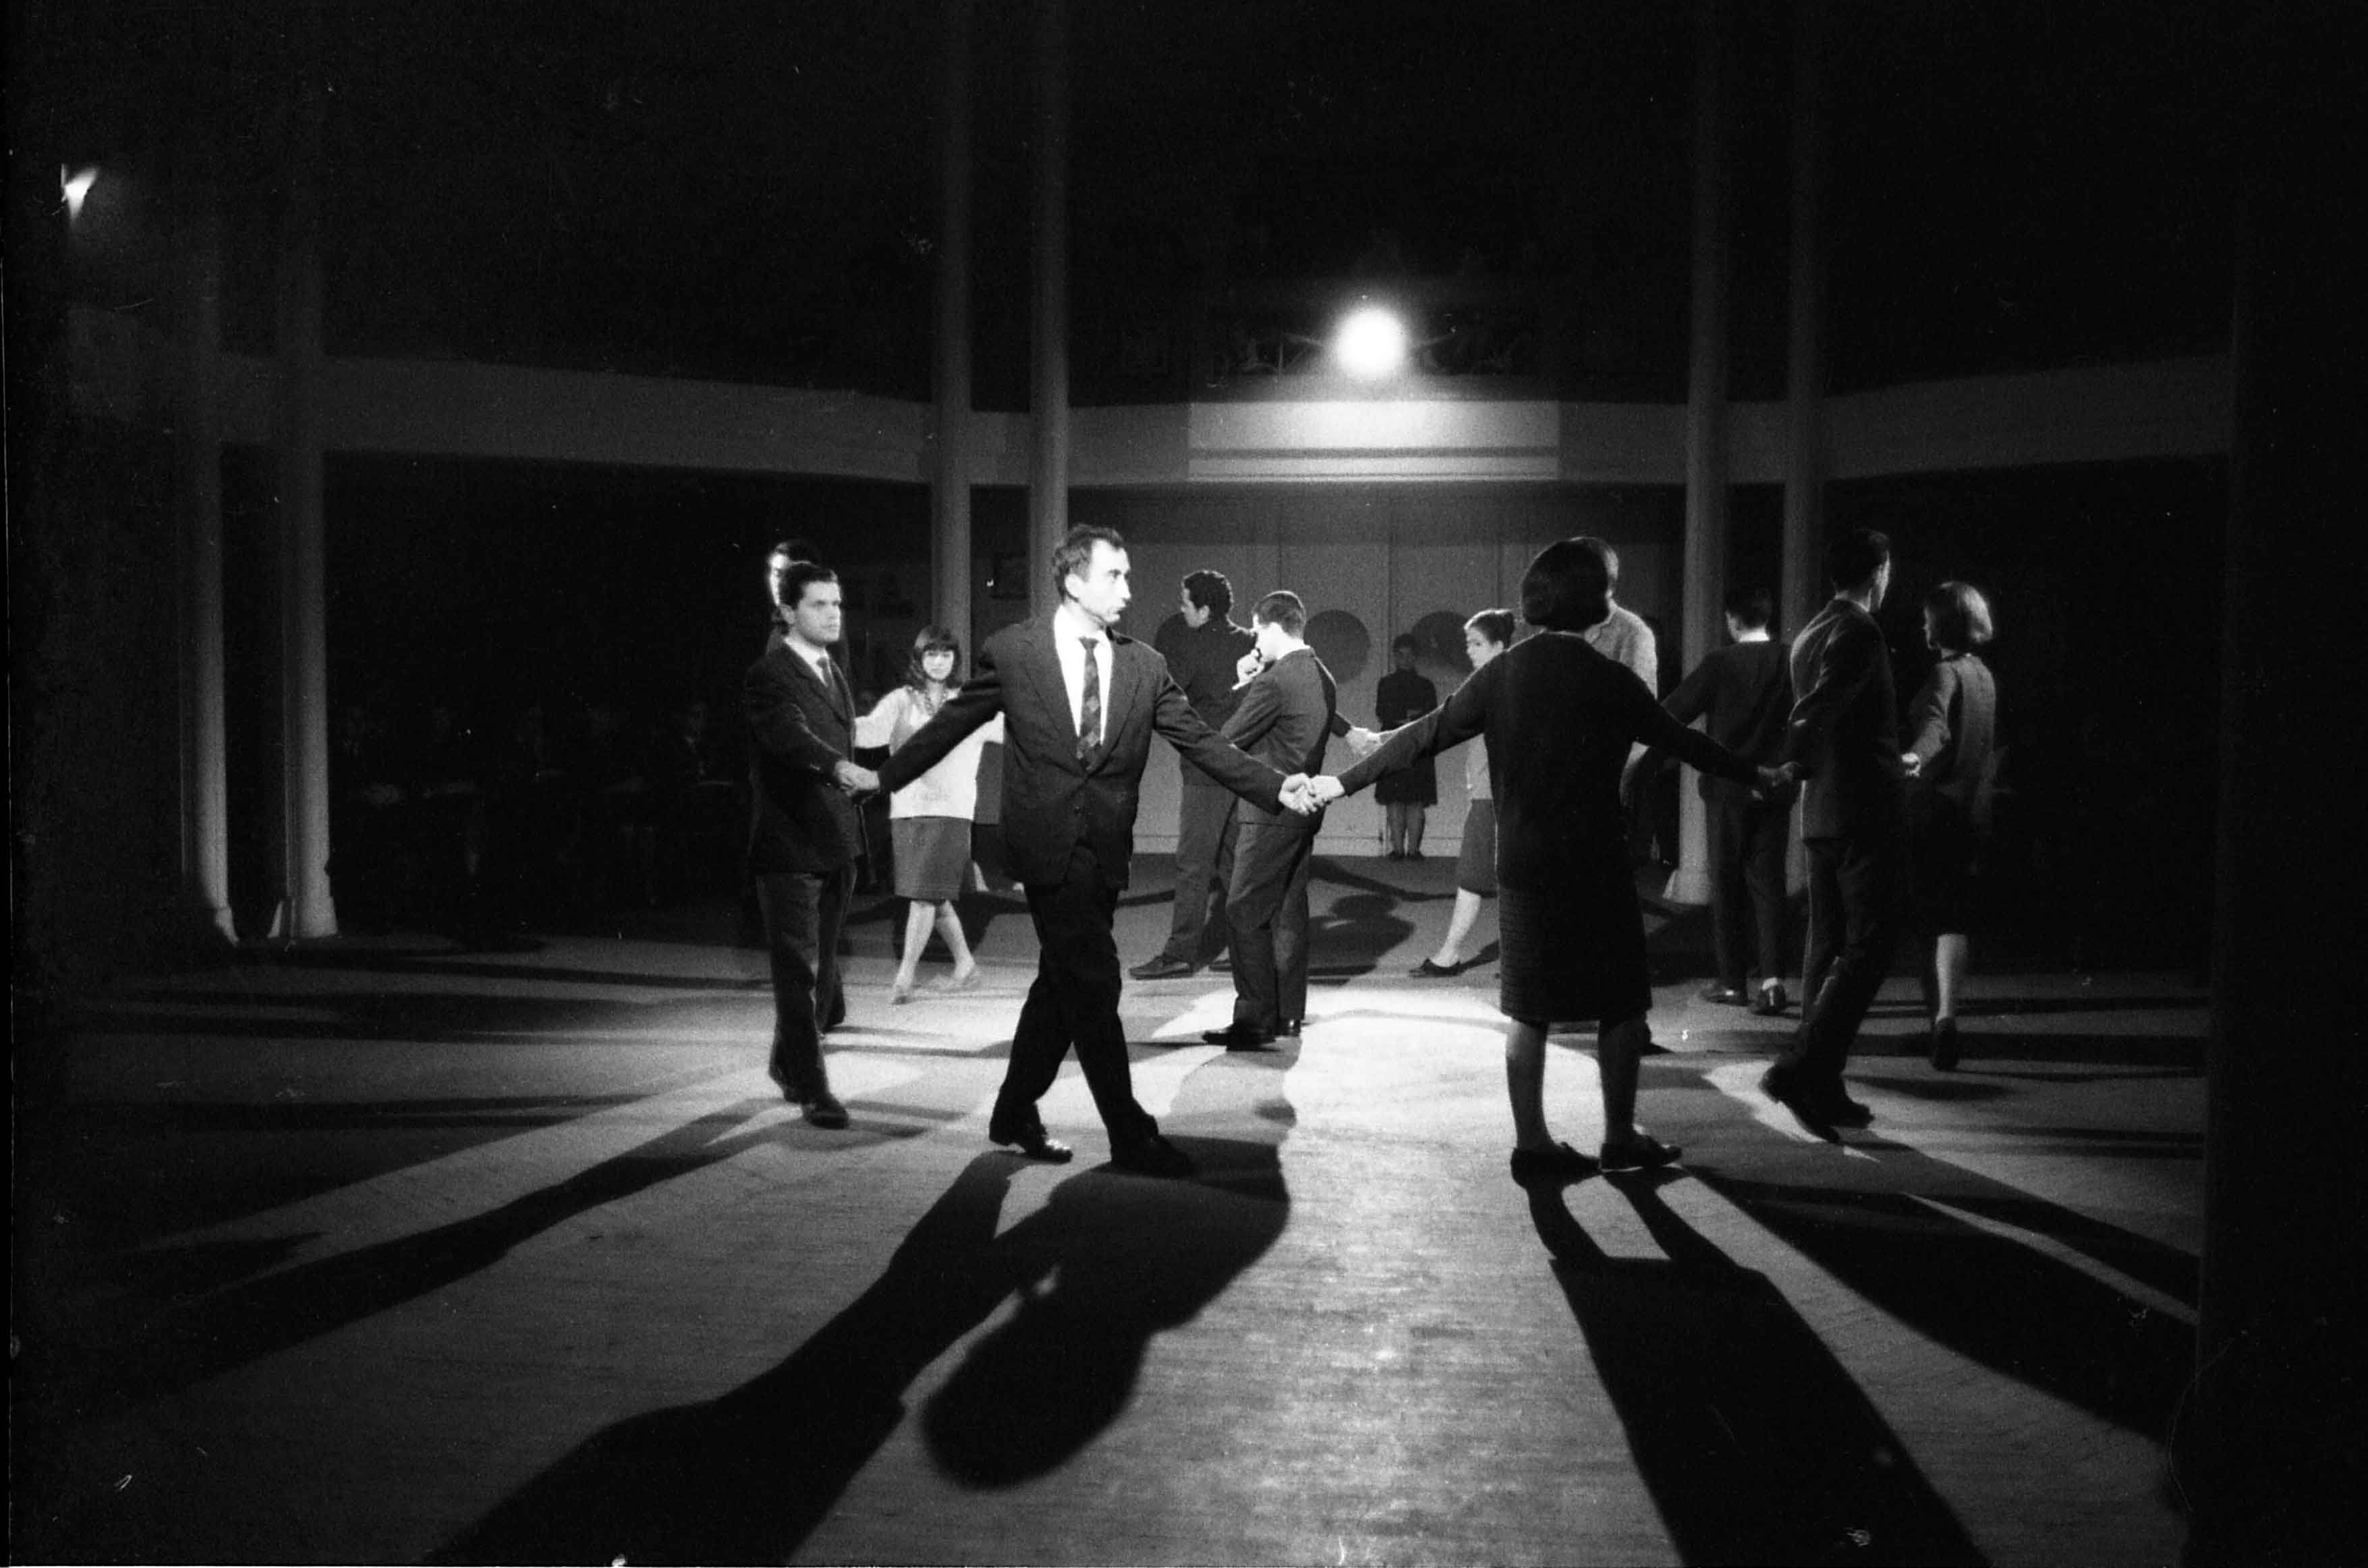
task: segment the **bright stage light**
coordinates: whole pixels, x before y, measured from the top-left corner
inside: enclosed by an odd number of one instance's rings
[[[1406,332],[1402,323],[1389,312],[1374,307],[1363,307],[1351,313],[1340,326],[1333,349],[1338,364],[1351,375],[1370,379],[1390,374],[1401,366],[1406,354]]]
[[[75,170],[68,166],[61,166],[62,189],[69,219],[78,218],[90,188],[99,171],[95,165]]]

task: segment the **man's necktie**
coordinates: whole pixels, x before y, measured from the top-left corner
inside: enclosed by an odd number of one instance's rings
[[[1090,767],[1099,755],[1102,707],[1099,673],[1096,654],[1097,638],[1079,638],[1085,652],[1084,685],[1079,722],[1076,756],[1081,764]]]
[[[835,668],[832,660],[825,653],[817,662],[817,670],[827,695],[835,703],[837,699],[837,687]]]

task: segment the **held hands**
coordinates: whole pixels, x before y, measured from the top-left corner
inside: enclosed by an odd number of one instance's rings
[[[863,767],[843,758],[834,764],[833,775],[839,787],[849,794],[863,795],[877,792],[882,786],[876,771]]]
[[[1753,788],[1754,799],[1763,801],[1775,801],[1786,800],[1793,791],[1797,775],[1791,763],[1777,767],[1757,767],[1755,770],[1758,777]]]
[[[1330,776],[1309,777],[1304,774],[1294,774],[1285,780],[1280,800],[1284,807],[1301,814],[1311,814],[1324,806],[1341,798],[1345,792],[1337,778]]]
[[[1912,778],[1918,778],[1925,759],[1913,750],[1901,753],[1901,765],[1906,777]]]

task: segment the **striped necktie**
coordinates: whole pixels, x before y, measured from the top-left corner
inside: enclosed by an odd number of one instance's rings
[[[1096,650],[1098,638],[1085,637],[1079,639],[1085,653],[1084,686],[1078,729],[1076,757],[1082,765],[1091,766],[1099,756],[1102,722],[1102,698]]]

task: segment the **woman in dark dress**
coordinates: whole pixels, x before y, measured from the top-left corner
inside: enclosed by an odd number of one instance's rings
[[[1996,767],[1996,686],[1992,673],[1974,650],[1989,642],[1995,628],[1986,597],[1967,584],[1949,581],[1927,595],[1923,602],[1927,642],[1941,657],[1909,709],[1911,740],[1901,759],[1909,782],[1907,821],[1913,910],[1918,939],[1933,944],[1927,988],[1932,1007],[1930,1061],[1935,1070],[1951,1071],[1960,1059],[1955,1005],[1967,971],[1977,899],[1976,867],[1989,833]]]
[[[1633,1113],[1651,993],[1643,926],[1627,851],[1620,781],[1632,744],[1666,747],[1704,773],[1768,788],[1776,777],[1670,718],[1634,674],[1592,649],[1579,634],[1609,615],[1609,573],[1597,547],[1569,539],[1548,547],[1531,562],[1521,585],[1521,617],[1540,632],[1482,666],[1438,709],[1402,729],[1343,775],[1312,781],[1317,801],[1333,800],[1476,735],[1484,738],[1497,811],[1497,855],[1500,933],[1500,1006],[1508,1018],[1506,1074],[1517,1140],[1510,1165],[1517,1182],[1586,1176],[1597,1164],[1550,1135],[1543,1106],[1543,1050],[1550,1021],[1597,1019],[1605,1125],[1600,1168],[1611,1173],[1668,1165],[1679,1153],[1636,1129]]]
[[[1435,765],[1428,757],[1381,780],[1375,798],[1385,809],[1387,858],[1419,859],[1427,810],[1438,801]],[[1378,729],[1390,731],[1436,708],[1439,700],[1435,686],[1417,671],[1417,641],[1411,634],[1402,633],[1392,642],[1393,670],[1380,679],[1376,699]]]

